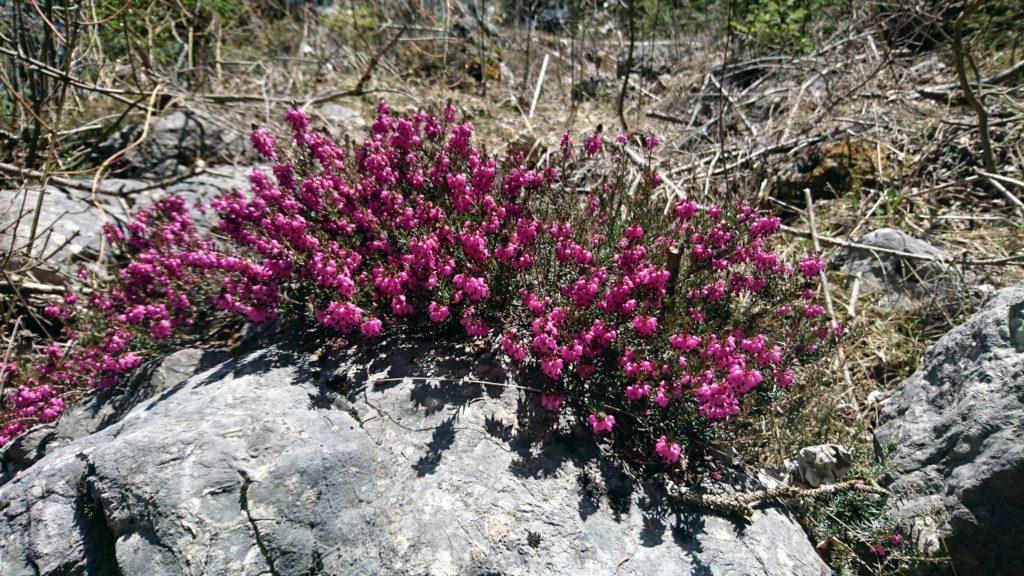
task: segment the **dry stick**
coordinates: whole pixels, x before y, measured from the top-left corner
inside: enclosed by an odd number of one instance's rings
[[[848,308],[848,314],[851,318],[856,316],[856,306],[859,296],[861,280],[861,276],[859,273],[854,277]]]
[[[740,117],[741,121],[751,134],[756,138],[759,134],[757,130],[751,123],[743,112],[739,104],[735,100],[724,88],[714,75],[710,75],[710,80],[715,86]]]
[[[65,83],[58,92],[57,106],[53,114],[52,126],[48,128],[47,143],[47,155],[42,167],[43,177],[37,197],[29,232],[28,245],[25,253],[31,258],[41,215],[50,175],[50,167],[54,164],[59,164],[56,136],[56,132],[60,126],[66,100],[67,84]],[[69,75],[71,67],[71,59],[67,58],[64,72]],[[33,0],[33,4],[47,23],[52,27],[52,25]],[[66,38],[57,33],[62,42],[69,44]],[[72,33],[72,43],[74,43],[75,37],[73,28]]]
[[[13,293],[18,300],[20,300],[28,313],[33,318],[49,340],[54,340],[53,336],[42,319],[37,316],[34,309],[23,294],[18,286],[11,277],[6,270],[0,269],[0,274],[2,274],[8,286],[10,286]]]
[[[362,92],[366,83],[368,82],[383,56],[392,49],[408,30],[408,26],[403,26],[389,42],[383,48],[373,55],[366,69],[358,81],[354,89],[357,92]]]
[[[21,316],[15,319],[11,335],[4,356],[3,365],[0,369],[0,398],[4,398],[4,390],[7,378],[6,368],[7,369],[11,352],[18,335],[20,327]]]
[[[963,34],[963,22],[973,14],[986,0],[974,0],[960,15],[955,22],[952,47],[957,75],[965,98],[968,104],[974,111],[978,118],[978,127],[982,150],[983,161],[987,172],[996,173],[997,169],[991,145],[988,126],[988,112],[984,106],[978,99],[970,86],[964,63],[965,57],[962,38]]]
[[[206,169],[198,168],[188,173],[163,179],[138,188],[128,188],[124,186],[117,188],[96,187],[95,192],[100,195],[116,197],[124,197],[140,192],[169,186],[201,174],[206,173]],[[42,180],[46,175],[41,171],[17,166],[5,163],[0,163],[0,172],[26,179]],[[60,187],[89,192],[93,192],[93,185],[85,181],[70,179],[51,175],[48,179],[50,183]]]
[[[549,60],[549,54],[545,53],[532,100],[528,115],[528,119],[532,119],[534,115],[537,102],[539,98],[544,81],[547,67]]]
[[[53,68],[46,64],[13,50],[0,46],[0,53],[8,55],[21,61],[28,65],[30,69],[37,70],[47,76],[64,80],[77,87],[89,91],[99,92],[129,105],[134,106],[135,102],[126,97],[126,95],[139,95],[139,93],[121,89],[107,88],[85,82],[58,69]]]
[[[343,97],[352,96],[358,96],[366,93],[365,85],[372,77],[383,56],[395,46],[408,30],[408,26],[403,26],[395,36],[380,50],[373,55],[368,63],[366,68],[354,87],[350,89],[333,92],[321,95],[306,101],[306,106],[318,104]],[[272,98],[268,98],[265,96],[261,96],[257,99],[262,102],[279,101],[284,99]],[[242,94],[235,97],[242,97]]]
[[[818,237],[816,226],[816,220],[812,195],[809,188],[805,188],[804,193],[806,205],[806,209],[812,244],[816,254],[821,254],[821,246]],[[825,301],[827,310],[831,318],[833,328],[838,326],[833,307],[829,284],[827,276],[824,270],[819,272],[819,276],[822,283],[825,296]]]
[[[800,148],[820,142],[826,139],[827,135],[821,135],[805,138],[799,138],[773,145],[764,147],[744,155],[725,168],[719,169],[713,176],[727,169],[733,169],[764,155],[780,153],[787,153]],[[674,176],[682,173],[694,171],[707,163],[710,158],[704,158],[698,161],[669,170],[668,174]],[[742,149],[734,149],[725,151],[730,155],[745,152],[746,146]]]
[[[990,184],[994,187],[1015,206],[1014,210],[1019,216],[1024,214],[1024,203],[1014,195],[999,181],[1002,179],[981,171],[977,171],[987,178]],[[1008,179],[1012,182],[1015,182],[1011,179]]]
[[[154,109],[156,97],[160,90],[159,84],[154,88],[147,105],[147,109],[142,132],[138,138],[126,147],[108,157],[97,169],[93,179],[91,194],[91,201],[100,212],[102,224],[107,224],[108,215],[98,198],[98,192],[99,184],[104,172],[114,161],[141,144],[148,137],[151,119]],[[106,245],[105,236],[101,236],[101,241],[96,262],[102,262],[104,255],[104,250]]]
[[[981,170],[977,170],[978,173],[987,178],[996,180],[1000,181],[1004,183],[1011,184],[1024,189],[1024,181],[1013,178],[1007,176],[989,173]]]
[[[751,517],[754,511],[752,505],[762,501],[777,498],[810,498],[842,491],[852,491],[883,495],[890,495],[889,491],[873,483],[863,480],[857,479],[813,488],[802,488],[794,486],[782,486],[754,491],[720,495],[701,493],[694,491],[683,491],[671,481],[667,482],[670,495],[677,500],[686,503],[695,504],[709,508],[739,514],[746,517]]]
[[[821,246],[818,238],[813,200],[810,188],[805,188],[804,193],[807,209],[808,220],[812,243],[817,254],[821,254]],[[840,326],[835,315],[828,277],[823,268],[819,273],[825,297],[826,307],[831,320],[831,325],[834,330]],[[853,386],[853,381],[846,363],[845,351],[840,346],[836,360],[838,365],[842,367],[843,379],[847,387],[852,390]],[[855,397],[853,397],[855,408],[859,410]]]
[[[983,86],[987,85],[992,86],[999,85],[1011,80],[1017,75],[1024,72],[1024,59],[1022,61],[1000,72],[979,80],[979,86]],[[917,93],[923,97],[936,100],[945,101],[951,101],[954,97],[951,91],[960,86],[957,82],[943,85],[929,87],[925,87],[917,89]]]

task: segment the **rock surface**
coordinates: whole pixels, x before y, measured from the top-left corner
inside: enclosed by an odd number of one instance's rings
[[[790,484],[814,487],[835,483],[852,469],[853,457],[845,447],[833,444],[804,447],[794,458],[786,460],[785,465]]]
[[[174,110],[152,119],[146,137],[136,146],[130,147],[142,137],[144,127],[140,124],[126,127],[101,144],[98,150],[99,159],[103,160],[123,150],[127,150],[113,165],[123,177],[158,180],[188,173],[193,167],[200,164],[209,166],[230,163],[245,156],[249,149],[247,139],[248,127],[237,129],[223,125],[215,120],[191,111]]]
[[[856,241],[860,244],[882,249],[918,255],[932,260],[906,257],[887,252],[876,252],[858,248],[848,249],[836,259],[842,271],[861,279],[861,294],[872,294],[874,303],[883,308],[910,310],[926,305],[933,305],[951,297],[967,296],[982,289],[968,286],[975,278],[968,272],[963,272],[950,263],[951,259],[948,254],[929,243],[892,228],[880,228],[864,235]]]
[[[743,524],[696,509],[673,507],[658,491],[630,478],[609,459],[600,459],[590,437],[556,436],[538,442],[524,425],[534,411],[514,388],[465,382],[466,377],[498,383],[509,380],[491,355],[468,352],[443,342],[394,341],[317,358],[299,349],[270,348],[212,364],[198,351],[179,353],[150,398],[133,405],[118,421],[105,421],[95,432],[43,450],[47,454],[0,485],[0,571],[6,576],[82,573],[161,574],[602,574],[823,575],[829,573],[794,520],[781,508],[765,507]],[[444,376],[442,381],[409,381],[410,376]]]
[[[84,191],[74,191],[54,186],[48,186],[44,195],[36,230],[36,238],[32,248],[32,256],[61,265],[68,265],[81,260],[96,256],[101,238],[102,215],[99,209],[87,200],[89,193]],[[40,195],[40,188],[21,190],[0,190],[0,245],[5,253],[13,246],[15,251],[24,250],[28,247],[35,207]],[[105,199],[101,201],[104,208],[120,213],[120,209]]]
[[[910,493],[903,510],[909,514],[944,508],[940,526],[915,526],[920,546],[936,548],[945,542],[957,574],[1017,575],[1024,564],[1024,457],[1024,283],[999,291],[976,315],[944,336],[930,349],[918,370],[900,385],[882,409],[875,432],[875,444],[882,450],[892,443],[897,449],[891,460],[898,470],[891,479],[891,488]]]
[[[322,123],[328,134],[335,142],[342,144],[349,140],[356,142],[360,142],[365,138],[368,125],[359,112],[350,107],[335,103],[327,103],[314,108],[313,114],[316,121]]]
[[[127,221],[126,203],[109,196],[97,195],[97,201],[102,210],[90,200],[90,192],[58,186],[47,186],[32,251],[36,258],[67,269],[81,261],[93,261],[98,257],[102,234],[101,227],[105,221]],[[105,189],[121,191],[130,202],[136,206],[149,204],[158,199],[171,195],[181,195],[191,207],[198,201],[206,202],[235,188],[248,189],[247,172],[230,168],[222,171],[201,173],[187,179],[156,189],[148,189],[145,181],[126,179],[104,179],[102,185]],[[13,239],[15,248],[24,248],[28,244],[35,205],[39,194],[39,188],[23,190],[0,190],[0,245],[7,251]],[[201,227],[210,225],[212,214],[203,215],[195,211],[196,223]]]
[[[616,75],[621,78],[625,76],[628,70],[631,74],[638,75],[650,80],[657,80],[660,75],[673,73],[678,60],[678,53],[679,47],[667,44],[636,43],[634,50],[631,67],[628,49],[620,50],[616,62]]]

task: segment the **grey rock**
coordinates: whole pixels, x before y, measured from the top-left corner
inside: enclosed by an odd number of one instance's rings
[[[109,196],[98,195],[94,202],[88,191],[58,186],[48,186],[44,196],[32,252],[33,257],[67,271],[80,263],[97,260],[102,237],[101,228],[104,222],[124,223],[129,219],[127,208],[148,204],[171,195],[181,195],[191,207],[198,201],[207,202],[234,189],[249,189],[245,171],[229,168],[216,173],[206,172],[161,188],[147,190],[148,182],[142,180],[113,178],[102,180],[104,189],[122,191],[130,205]],[[35,206],[39,195],[39,187],[21,190],[0,190],[0,244],[6,252],[13,244],[15,250],[27,248]],[[209,230],[213,223],[213,215],[194,211],[193,216],[201,231]]]
[[[678,47],[667,44],[637,43],[634,47],[632,65],[629,56],[628,48],[619,52],[616,62],[616,73],[619,78],[624,77],[628,69],[631,74],[640,76],[650,80],[657,80],[660,75],[673,73],[679,60]]]
[[[837,257],[837,261],[842,271],[861,279],[861,294],[876,292],[875,304],[883,308],[910,310],[951,298],[970,296],[974,293],[969,285],[974,281],[973,275],[954,266],[949,255],[935,246],[895,229],[881,228],[864,235],[856,241],[863,245],[912,254],[932,259],[910,258],[886,252],[878,252],[857,248],[847,249]]]
[[[65,266],[97,256],[100,244],[103,215],[97,206],[87,200],[88,192],[68,190],[54,186],[48,186],[43,197],[36,230],[36,238],[32,246],[32,257]],[[21,190],[0,190],[0,245],[5,252],[12,248],[15,253],[27,250],[31,233],[35,208],[40,195],[40,187]],[[104,198],[99,201],[108,213],[121,214],[121,208]]]
[[[788,473],[790,484],[817,487],[822,485],[835,483],[851,470],[853,459],[848,450],[840,445],[828,444],[802,448],[794,458],[786,460],[785,467]]]
[[[348,140],[355,142],[361,142],[366,135],[368,125],[359,112],[347,106],[334,103],[327,103],[319,106],[312,111],[315,119],[322,123],[333,140],[339,143],[343,143]]]
[[[575,85],[572,94],[574,101],[597,100],[611,95],[615,92],[616,82],[612,79],[599,76],[588,76]]]
[[[260,350],[210,366],[199,366],[190,378],[156,387],[164,390],[132,407],[116,422],[53,450],[0,486],[0,572],[6,575],[87,573],[158,574],[499,574],[511,575],[579,574],[824,575],[829,573],[794,520],[782,508],[762,507],[746,524],[691,508],[673,508],[660,491],[635,478],[608,459],[601,459],[591,436],[560,435],[539,440],[528,424],[534,408],[515,388],[464,381],[511,382],[492,355],[469,352],[445,341],[393,340],[322,357],[280,347]],[[440,381],[409,380],[415,376],[438,376]],[[754,482],[736,478],[736,486]]]
[[[144,126],[140,124],[129,126],[116,133],[98,147],[98,156],[104,160],[119,151],[129,149],[113,165],[122,177],[159,180],[187,173],[198,165],[210,166],[229,163],[246,157],[249,150],[246,136],[248,128],[240,129],[222,124],[216,120],[194,112],[176,110],[151,119],[148,135],[138,146],[128,149],[130,145],[142,136]]]
[[[204,366],[226,359],[226,354],[219,351],[206,351],[195,349],[184,349],[151,362],[134,374],[126,386],[120,389],[98,391],[72,406],[64,416],[55,422],[38,425],[0,449],[0,485],[43,457],[56,449],[101,430],[114,423],[138,404],[181,383]]]
[[[897,388],[881,410],[874,436],[877,448],[883,452],[891,444],[897,446],[891,461],[898,470],[890,480],[892,488],[910,495],[902,509],[908,516],[938,510],[946,511],[932,527],[916,522],[913,528],[934,548],[944,540],[957,574],[1017,575],[1024,564],[1024,451],[1024,283],[999,291],[979,312],[962,325],[947,333],[930,349],[917,371]]]

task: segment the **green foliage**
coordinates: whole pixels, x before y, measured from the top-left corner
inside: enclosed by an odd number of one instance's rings
[[[705,30],[731,30],[739,35],[748,46],[756,50],[772,49],[790,51],[806,51],[813,47],[813,31],[829,27],[832,12],[846,7],[848,0],[670,0],[635,0],[632,4],[640,37],[647,39],[666,39],[684,32],[690,33]],[[631,6],[628,2],[622,10],[627,13]]]
[[[823,21],[828,8],[836,2],[828,0],[732,0],[731,23],[735,30],[743,34],[746,40],[757,48],[768,47],[786,50],[806,51],[813,47],[809,33],[812,24]]]
[[[996,72],[1019,62],[1024,51],[1024,26],[1020,26],[1024,19],[1024,0],[991,0],[983,5],[965,23],[965,34],[969,36],[973,50],[981,57],[979,65],[985,73]]]
[[[99,0],[96,5],[95,19],[104,23],[96,28],[101,45],[108,59],[138,58],[143,68],[158,69],[179,64],[188,69],[197,68],[210,62],[216,35],[244,23],[254,10],[253,4],[231,0],[154,0],[150,2],[132,1],[126,8],[123,0]]]
[[[817,498],[809,507],[802,520],[812,539],[838,576],[895,576],[903,573],[908,566],[918,562],[936,562],[930,559],[919,557],[911,540],[910,525],[917,517],[898,516],[894,511],[899,499],[852,491],[840,491]],[[854,461],[864,463],[849,477],[875,481],[892,469],[885,461],[895,452],[896,445],[889,445],[885,449],[881,460],[873,460],[873,455],[865,452],[865,448],[854,448]]]

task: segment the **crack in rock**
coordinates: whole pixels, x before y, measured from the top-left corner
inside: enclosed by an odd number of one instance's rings
[[[239,500],[241,510],[244,514],[254,533],[254,539],[268,567],[270,575],[278,576],[273,559],[265,542],[262,534],[255,520],[252,516],[249,506],[248,490],[252,483],[247,473],[239,469],[238,471],[241,481]]]

